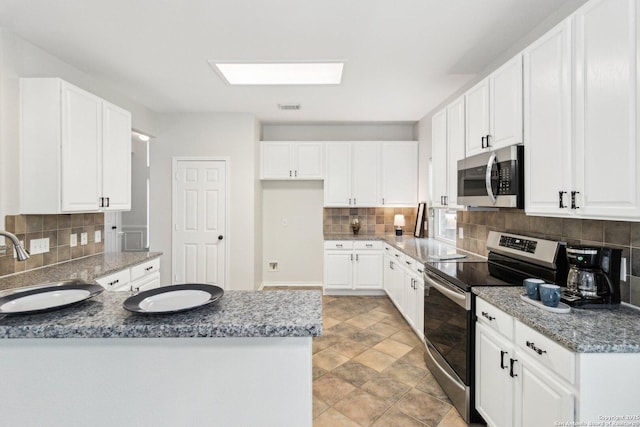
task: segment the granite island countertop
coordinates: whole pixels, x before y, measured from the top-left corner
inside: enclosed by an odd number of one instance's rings
[[[0,290],[12,289],[69,279],[76,279],[92,280],[162,256],[162,252],[120,252],[118,253],[104,253],[90,256],[54,265],[8,276],[0,277]]]
[[[132,292],[104,292],[94,298],[61,310],[37,314],[9,316],[0,319],[0,338],[186,338],[241,337],[313,337],[322,335],[322,299],[321,291],[226,291],[223,297],[214,303],[192,310],[180,313],[147,315],[128,312],[121,305]]]
[[[486,261],[486,258],[474,253],[462,250],[453,245],[431,238],[416,238],[411,235],[395,236],[395,234],[360,234],[356,235],[342,234],[324,234],[324,241],[335,240],[380,240],[396,248],[405,254],[422,263],[435,262],[439,261],[436,257],[445,257],[448,255],[457,254],[464,255],[466,258],[456,259],[457,262],[479,262]]]
[[[574,352],[581,353],[640,353],[640,310],[624,305],[617,309],[610,310],[584,309],[573,309],[567,314],[558,314],[547,311],[522,301],[520,297],[523,293],[522,287],[473,287],[473,293],[525,324]]]

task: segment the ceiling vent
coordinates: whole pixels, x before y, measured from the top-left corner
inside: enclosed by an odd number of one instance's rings
[[[300,110],[301,108],[301,104],[278,104],[278,108],[281,110]]]

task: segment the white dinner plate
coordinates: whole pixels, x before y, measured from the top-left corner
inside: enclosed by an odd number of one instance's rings
[[[105,289],[94,283],[89,283],[78,280],[73,280],[62,283],[56,283],[48,285],[40,285],[28,288],[20,289],[16,289],[0,297],[0,314],[27,314],[54,310],[69,306],[81,302],[101,293]]]
[[[150,314],[160,314],[181,312],[199,307],[215,302],[223,296],[224,291],[220,287],[206,284],[182,284],[180,285],[166,286],[141,292],[128,298],[124,301],[123,306],[126,310],[137,313]]]

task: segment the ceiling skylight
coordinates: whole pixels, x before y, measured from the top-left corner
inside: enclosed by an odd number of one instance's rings
[[[338,62],[237,62],[239,63],[210,61],[208,62],[230,85],[331,85],[340,84],[344,62]]]

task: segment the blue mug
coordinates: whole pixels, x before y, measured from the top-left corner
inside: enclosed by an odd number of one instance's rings
[[[557,307],[560,301],[561,295],[561,290],[560,286],[551,284],[544,283],[539,286],[540,299],[545,306],[553,307]]]
[[[528,278],[523,280],[523,285],[529,298],[535,300],[539,300],[540,298],[539,289],[539,285],[544,284],[544,280],[533,278]]]

